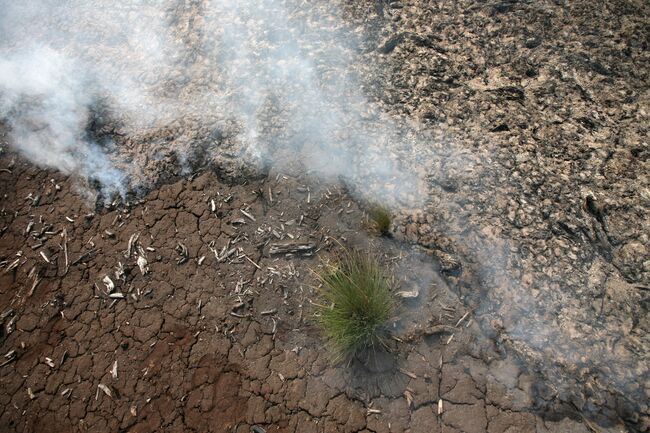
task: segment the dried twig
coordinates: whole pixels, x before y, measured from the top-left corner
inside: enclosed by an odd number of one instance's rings
[[[269,255],[286,254],[290,253],[295,254],[300,254],[304,256],[311,256],[316,248],[316,244],[312,242],[306,243],[281,243],[271,244],[269,248]]]
[[[247,212],[242,209],[240,209],[240,211],[241,213],[252,221],[254,222],[256,221],[255,217],[251,214]]]
[[[258,269],[263,269],[260,266],[251,259],[244,253],[242,252],[243,257],[244,257]]]
[[[63,229],[61,236],[63,237],[63,246],[65,262],[65,269],[64,274],[67,274],[69,267],[68,253],[67,244],[67,230]]]
[[[469,314],[469,311],[465,313],[458,321],[455,325],[455,327],[458,327],[462,322]]]
[[[84,253],[78,258],[71,263],[71,266],[73,266],[83,261],[85,261],[86,258],[88,258],[97,252],[97,250],[93,248],[93,249]]]

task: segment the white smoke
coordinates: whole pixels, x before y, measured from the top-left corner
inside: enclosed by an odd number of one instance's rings
[[[456,153],[454,145],[439,138],[426,143],[415,129],[391,118],[368,101],[354,73],[354,58],[359,40],[331,11],[329,2],[320,2],[326,10],[319,14],[313,3],[288,0],[237,0],[177,1],[118,0],[113,2],[36,0],[26,1],[0,0],[0,116],[9,126],[12,145],[33,162],[100,183],[106,195],[131,189],[151,180],[148,170],[173,153],[188,164],[195,153],[206,155],[204,164],[226,160],[241,161],[256,166],[269,163],[287,171],[297,166],[325,178],[343,177],[360,193],[377,201],[415,206],[425,199],[420,187],[426,172],[436,171],[443,179],[457,163],[456,173],[472,169],[471,164]],[[536,301],[523,286],[509,291],[497,289],[491,294],[502,297],[502,303],[517,303],[528,323],[504,323],[508,334],[541,350],[547,349],[547,335],[559,338],[553,324],[537,322]],[[483,267],[512,282],[505,265],[506,258],[491,252],[480,259]],[[117,134],[97,137],[88,130],[97,113],[99,106]],[[460,215],[460,206],[437,198],[439,208]],[[486,312],[496,303],[492,297],[483,300]],[[601,364],[613,361],[611,354],[603,354]],[[578,342],[574,348],[580,349],[589,343]],[[473,249],[490,251],[485,245]]]
[[[88,178],[96,178],[108,190],[123,192],[123,175],[110,166],[101,147],[84,135],[89,116],[89,108],[93,103],[93,95],[87,91],[89,85],[72,60],[47,47],[39,47],[0,58],[0,116],[8,120],[13,142],[28,158],[40,165],[56,168],[67,174],[73,173]]]
[[[139,152],[146,155],[131,166],[136,172],[160,154],[174,152],[183,162],[199,151],[218,161],[227,151],[213,140],[207,140],[204,130],[230,130],[228,136],[241,149],[234,155],[252,165],[272,164],[284,169],[297,166],[326,178],[342,177],[370,198],[411,203],[421,200],[418,177],[400,166],[398,150],[412,149],[393,121],[369,104],[349,68],[355,42],[345,41],[337,17],[293,16],[289,8],[292,3],[278,0],[213,0],[205,3],[147,2],[143,0],[119,1],[108,6],[91,2],[54,2],[43,0],[20,4],[0,0],[4,13],[0,26],[6,38],[0,45],[0,89],[3,107],[0,114],[10,125],[13,145],[32,161],[86,178],[99,180],[105,190],[122,192],[138,186],[124,170],[124,154]],[[94,143],[87,133],[90,112],[100,103],[124,135],[120,143]],[[143,133],[153,135],[167,128],[176,129],[170,140],[141,141]],[[124,141],[141,142],[132,149],[125,149]]]

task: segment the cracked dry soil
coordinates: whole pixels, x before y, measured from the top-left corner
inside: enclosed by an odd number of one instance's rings
[[[650,424],[648,287],[650,283],[648,118],[650,113],[648,3],[640,1],[438,2],[380,1],[341,2],[347,31],[364,35],[350,65],[371,102],[395,119],[418,122],[427,135],[403,160],[406,169],[423,170],[429,185],[426,206],[396,215],[393,240],[364,237],[362,210],[342,185],[319,185],[316,180],[271,172],[242,181],[238,153],[222,150],[229,139],[207,140],[214,126],[193,120],[136,137],[125,136],[115,160],[129,162],[155,187],[139,202],[128,207],[93,209],[76,189],[74,180],[35,167],[8,152],[1,156],[0,309],[1,318],[0,431],[250,431],[253,424],[271,432],[599,432],[648,431]],[[330,366],[318,334],[310,320],[317,297],[311,270],[320,265],[317,257],[270,255],[270,244],[301,241],[313,246],[324,260],[336,252],[338,243],[381,251],[384,262],[395,269],[403,288],[421,290],[417,303],[404,302],[395,329],[394,357],[369,371]],[[201,15],[200,2],[182,1],[168,13],[181,17],[172,32],[187,44],[187,58],[200,58],[200,26],[188,25]],[[185,179],[173,177],[178,148],[196,149],[222,178],[207,170]],[[207,90],[209,73],[202,71],[182,85],[190,100]],[[326,2],[307,2],[292,10],[298,17],[331,13]],[[108,297],[106,275],[125,298]],[[164,139],[157,149],[164,158],[145,158],[152,145]]]
[[[342,186],[329,186],[271,171],[267,176],[239,184],[225,183],[208,171],[158,188],[130,207],[89,209],[70,178],[35,167],[8,153],[1,158],[3,199],[1,256],[5,270],[0,274],[0,302],[3,312],[2,353],[9,353],[0,369],[1,401],[0,430],[9,432],[126,431],[130,432],[179,431],[249,432],[254,425],[271,432],[588,432],[593,424],[569,410],[549,418],[539,411],[534,401],[536,376],[515,360],[500,353],[490,339],[484,337],[471,312],[439,274],[440,265],[419,246],[408,246],[397,239],[369,239],[364,233],[363,212]],[[327,258],[343,244],[381,251],[383,260],[396,271],[402,288],[421,291],[417,303],[404,302],[394,324],[396,337],[393,356],[371,368],[331,366],[313,323],[310,303],[319,300],[312,272],[321,262],[314,256],[270,255],[269,246],[287,241],[312,244],[321,258]],[[122,297],[110,297],[106,275]],[[145,257],[147,264],[141,271],[137,257]],[[624,431],[622,426],[612,426],[612,431]]]

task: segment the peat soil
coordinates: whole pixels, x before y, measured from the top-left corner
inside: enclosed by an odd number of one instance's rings
[[[650,165],[649,152],[650,76],[645,65],[649,60],[648,3],[631,1],[584,2],[580,1],[430,2],[429,1],[352,3],[347,6],[348,19],[364,29],[367,41],[357,65],[360,76],[368,77],[366,91],[386,111],[425,124],[432,138],[411,159],[426,161],[430,202],[418,215],[406,215],[401,229],[410,241],[461,256],[465,271],[474,272],[474,282],[465,275],[459,281],[460,292],[473,307],[486,334],[495,336],[509,352],[521,354],[545,376],[549,388],[541,394],[569,402],[584,411],[616,412],[628,421],[630,428],[647,432],[650,396],[649,345],[650,221]]]
[[[376,431],[515,432],[646,431],[650,428],[650,163],[648,142],[650,113],[650,9],[644,1],[469,1],[244,2],[242,8],[252,48],[279,42],[265,40],[280,8],[289,10],[283,36],[295,31],[301,50],[315,55],[314,75],[331,98],[306,107],[271,107],[259,119],[272,169],[260,172],[234,113],[221,111],[220,89],[240,101],[249,88],[245,79],[235,89],[224,84],[215,29],[220,26],[210,2],[174,1],[162,11],[156,5],[125,2],[124,9],[81,3],[73,17],[58,10],[14,30],[50,41],[48,27],[57,28],[55,44],[91,63],[120,65],[122,77],[136,77],[172,108],[138,130],[121,112],[97,113],[88,132],[95,138],[112,140],[111,162],[131,175],[130,185],[144,192],[130,203],[98,208],[78,181],[31,165],[9,151],[0,159],[2,198],[0,301],[2,320],[2,430],[38,431],[60,427],[62,431],[108,430],[248,431],[254,423],[270,431]],[[419,289],[417,301],[405,301],[396,328],[394,355],[370,372],[329,365],[320,337],[310,322],[318,298],[311,271],[340,248],[339,243],[380,252],[386,264],[395,268],[405,290]],[[108,21],[115,27],[135,12],[170,23],[169,35],[178,42],[178,61],[141,71],[129,45],[117,37],[106,46],[68,35]],[[316,153],[325,168],[341,163],[369,169],[346,174],[345,184],[323,183],[284,162],[314,159],[308,139],[291,133],[291,127],[309,125],[333,107],[335,113],[352,113],[346,131],[381,131],[376,148],[368,152],[365,141],[344,135]],[[371,169],[397,159],[425,196],[391,204],[396,215],[390,241],[364,235],[362,204],[367,191],[385,192],[405,178],[387,179]],[[313,257],[272,255],[270,245],[287,242],[315,244]],[[351,75],[359,86],[350,95],[338,93],[334,78]],[[274,74],[255,63],[264,57],[243,58],[240,70]],[[288,75],[279,87],[292,90],[295,80]],[[105,293],[110,285],[123,299]]]
[[[180,431],[250,432],[253,425],[268,432],[554,432],[627,431],[620,421],[611,418],[601,427],[571,406],[557,405],[551,413],[538,403],[539,377],[484,336],[472,311],[443,277],[458,275],[457,263],[448,255],[439,260],[431,250],[399,240],[368,236],[363,212],[342,185],[326,185],[276,172],[238,184],[221,181],[213,172],[199,173],[157,188],[130,206],[89,208],[87,198],[76,191],[76,183],[56,172],[40,169],[7,152],[0,158],[2,184],[0,304],[2,308],[1,430],[9,432],[126,431],[131,432]],[[404,299],[392,324],[395,336],[390,354],[378,355],[366,364],[332,366],[312,317],[320,297],[313,272],[344,245],[376,253],[396,275],[400,290],[418,293],[415,299]],[[275,249],[303,244],[303,254],[274,254]]]

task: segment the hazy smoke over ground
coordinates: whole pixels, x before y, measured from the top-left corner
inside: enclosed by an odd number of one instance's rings
[[[179,162],[195,161],[198,153],[207,162],[229,159],[257,166],[268,163],[287,168],[297,163],[323,176],[343,176],[352,183],[363,178],[363,190],[376,198],[414,202],[418,198],[418,178],[399,167],[397,151],[412,149],[390,120],[381,118],[366,101],[353,75],[344,73],[354,41],[344,44],[338,22],[322,17],[313,22],[292,18],[288,3],[276,0],[215,0],[208,2],[171,2],[123,1],[106,7],[93,2],[52,2],[43,0],[29,3],[0,2],[4,12],[0,26],[5,37],[0,49],[0,91],[2,95],[1,116],[8,121],[15,146],[34,162],[99,181],[106,190],[122,192],[153,179],[146,173],[138,173],[173,153]],[[113,122],[119,129],[103,136],[100,144],[88,130],[100,110],[100,123]]]
[[[16,53],[0,59],[0,71],[2,95],[0,102],[0,114],[7,119],[12,135],[13,141],[27,157],[38,164],[56,168],[65,173],[73,173],[86,177],[97,178],[106,189],[123,192],[123,175],[111,166],[102,148],[84,135],[89,115],[88,108],[94,104],[93,95],[87,91],[89,83],[85,82],[82,74],[75,75],[75,63],[61,54],[47,47],[39,47],[23,53]]]
[[[325,178],[343,177],[359,192],[379,201],[414,206],[424,200],[420,187],[424,173],[435,171],[441,180],[455,172],[462,185],[462,173],[472,169],[471,164],[456,153],[452,141],[437,140],[429,145],[415,129],[391,119],[367,101],[353,66],[358,37],[331,13],[331,5],[324,1],[321,15],[314,5],[288,0],[246,0],[166,1],[126,0],[111,2],[36,0],[23,2],[0,0],[0,117],[9,125],[12,145],[34,162],[101,183],[105,195],[145,186],[173,168],[211,165],[225,171],[271,164],[284,170],[309,170]],[[506,272],[508,255],[492,252],[489,245],[472,246],[473,251],[484,251],[480,264],[488,272],[502,277],[490,286],[505,308],[495,314],[517,319],[503,325],[508,334],[547,354],[550,360],[557,351],[548,340],[564,341],[572,364],[590,342],[573,338],[572,328],[565,330],[544,320],[545,303],[534,298]],[[460,215],[464,209],[437,196],[436,211]],[[489,315],[498,304],[487,295],[480,307]],[[599,353],[600,364],[615,363],[611,354]],[[551,380],[562,384],[566,379],[558,375]],[[464,231],[462,241],[468,244],[470,235]],[[617,330],[601,331],[617,338]],[[515,315],[507,304],[515,304],[518,311]],[[480,208],[470,218],[481,219]],[[584,365],[593,365],[595,361],[586,358]],[[569,299],[578,295],[561,293]],[[467,227],[466,220],[457,225]]]

